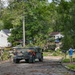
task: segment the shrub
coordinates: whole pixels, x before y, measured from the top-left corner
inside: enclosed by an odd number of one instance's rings
[[[3,56],[3,60],[7,60],[8,58],[8,54],[9,56],[8,51],[4,51],[2,58]]]

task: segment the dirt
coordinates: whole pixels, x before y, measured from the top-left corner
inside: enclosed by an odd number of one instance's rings
[[[9,61],[4,63],[0,64],[0,75],[75,75],[75,73],[70,71],[69,71],[61,65],[60,61],[61,57],[54,57],[50,56],[48,57],[44,57],[44,61],[43,62],[39,62],[37,59],[35,63],[26,63],[25,61],[21,61],[19,64],[15,64],[11,61],[10,63]]]

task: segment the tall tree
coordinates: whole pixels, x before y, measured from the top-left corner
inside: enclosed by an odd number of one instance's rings
[[[3,2],[4,1],[0,0],[0,30],[3,29],[4,24],[3,23],[2,19],[1,19],[3,7]]]
[[[46,34],[48,33],[50,26],[50,19],[49,21],[50,17],[49,18],[50,14],[50,11],[48,9],[48,5],[46,1],[41,1],[37,0],[39,1],[32,0],[31,1],[27,1],[23,2],[25,1],[17,2],[17,1],[10,3],[7,9],[6,9],[9,14],[7,14],[7,17],[9,15],[9,17],[6,18],[8,18],[6,22],[10,22],[11,26],[13,25],[14,29],[18,32],[20,31],[17,31],[16,28],[17,26],[22,28],[22,17],[24,13],[25,17],[26,23],[25,21],[26,25],[26,40],[29,40],[27,41],[32,40],[33,41],[35,39],[37,43],[37,38],[41,37],[40,38],[39,40],[42,40],[40,39],[44,40],[44,37],[45,39],[47,35]],[[16,31],[15,33],[14,31],[14,35],[12,32],[12,36],[15,36]],[[16,39],[17,40],[19,40],[17,36]],[[20,34],[22,33],[20,33],[19,36],[22,36]],[[15,38],[16,37],[12,38],[15,39]],[[5,26],[7,26],[6,24]],[[17,33],[16,35],[18,35]],[[21,37],[20,39],[22,39]]]

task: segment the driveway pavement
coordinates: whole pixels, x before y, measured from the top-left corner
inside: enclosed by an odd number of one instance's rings
[[[44,61],[42,62],[38,62],[38,61],[37,59],[35,63],[26,63],[25,61],[21,61],[19,64],[15,64],[12,62],[7,62],[0,64],[0,75],[75,75],[75,72],[69,71],[65,68],[63,67],[59,61],[61,58],[59,57],[44,57]]]

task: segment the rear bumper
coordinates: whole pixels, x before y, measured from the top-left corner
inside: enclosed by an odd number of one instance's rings
[[[29,57],[27,56],[16,56],[12,58],[15,59],[21,59],[19,60],[25,59],[29,59]]]

